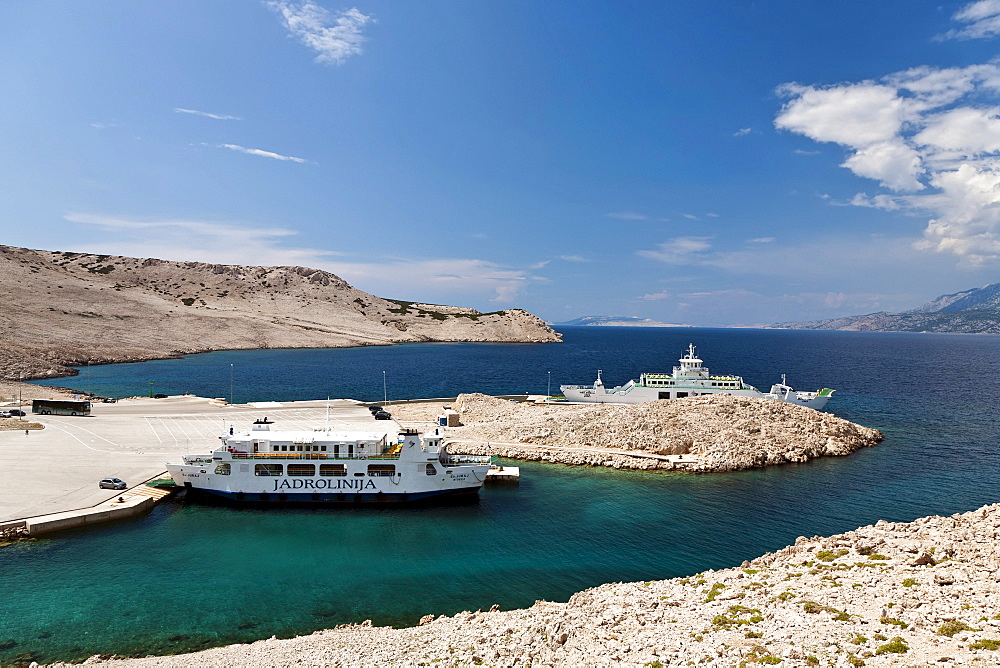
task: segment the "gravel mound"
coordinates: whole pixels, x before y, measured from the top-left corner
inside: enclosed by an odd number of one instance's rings
[[[542,452],[495,444],[528,444],[540,446],[605,449],[660,455],[696,455],[696,461],[678,467],[700,471],[727,471],[804,461],[821,456],[843,456],[883,440],[880,432],[819,411],[769,399],[746,398],[722,394],[637,404],[538,405],[513,402],[481,394],[461,394],[454,405],[466,426],[448,431],[450,438],[490,442],[493,454],[525,459],[562,460],[552,451]],[[599,453],[563,453],[574,463],[605,464],[609,459]],[[639,458],[631,468],[674,467],[668,463]],[[462,445],[449,447],[452,452],[487,450]],[[612,466],[633,457],[611,457]]]

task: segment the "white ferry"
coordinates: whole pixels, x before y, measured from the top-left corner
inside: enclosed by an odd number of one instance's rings
[[[680,366],[674,366],[672,374],[645,373],[625,385],[607,389],[602,382],[600,369],[594,385],[561,385],[560,388],[567,401],[601,403],[635,403],[720,393],[758,398],[768,398],[820,410],[825,407],[835,390],[824,388],[814,392],[798,392],[786,384],[784,374],[781,382],[773,385],[768,393],[764,393],[743,381],[740,376],[712,376],[695,353],[695,345],[689,344],[688,352],[679,359]]]
[[[475,497],[486,478],[490,467],[490,456],[449,455],[439,429],[420,435],[416,430],[404,429],[392,440],[387,433],[336,432],[325,427],[310,431],[271,431],[272,422],[266,419],[254,421],[251,431],[220,436],[221,446],[209,455],[185,455],[181,464],[166,463],[167,469],[176,484],[196,494],[202,493],[239,502],[270,503],[406,503],[460,497]]]

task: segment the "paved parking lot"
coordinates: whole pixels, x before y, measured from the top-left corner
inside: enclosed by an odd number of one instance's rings
[[[254,419],[266,417],[275,422],[275,429],[311,429],[329,424],[335,429],[350,431],[395,431],[398,425],[393,421],[374,421],[365,406],[349,400],[274,403],[226,406],[199,397],[172,397],[164,399],[133,399],[111,404],[95,404],[92,417],[30,416],[25,418],[42,423],[46,428],[39,431],[0,431],[0,522],[91,506],[111,498],[117,492],[97,488],[99,480],[105,477],[118,477],[133,486],[164,472],[166,462],[185,454],[210,452],[218,443],[218,437],[233,425],[240,430],[248,429]]]

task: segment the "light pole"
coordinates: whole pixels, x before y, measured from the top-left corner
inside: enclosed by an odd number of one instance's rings
[[[23,420],[23,416],[22,401],[22,390],[23,376],[19,375],[18,386],[18,400],[19,420]]]
[[[548,378],[547,399],[551,397],[551,371],[548,371]]]
[[[230,387],[229,404],[232,405],[234,400],[233,391],[233,362],[230,365]]]
[[[387,393],[386,376],[386,372],[387,371],[383,370],[383,383],[384,395],[383,408],[386,406],[387,402]]]
[[[148,380],[149,386],[149,398],[153,398],[153,380]]]

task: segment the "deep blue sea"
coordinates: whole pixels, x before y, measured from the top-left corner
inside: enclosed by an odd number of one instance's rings
[[[644,371],[669,371],[690,341],[714,373],[738,374],[765,391],[783,372],[796,389],[837,388],[829,412],[885,432],[885,442],[850,456],[746,472],[710,475],[634,472],[523,463],[520,488],[484,488],[478,505],[411,509],[244,510],[175,503],[158,507],[149,518],[0,548],[0,661],[79,659],[98,653],[139,654],[177,652],[233,642],[301,634],[343,623],[372,619],[375,624],[410,625],[426,614],[451,614],[498,604],[505,609],[530,605],[537,599],[564,600],[580,589],[608,582],[665,578],[731,566],[794,541],[797,536],[838,533],[880,520],[907,521],[924,515],[962,512],[1000,500],[997,398],[1000,394],[1000,336],[986,336],[719,329],[563,328],[564,344],[418,344],[350,349],[217,352],[174,360],[94,367],[62,384],[104,396],[189,393],[234,398],[235,402],[349,397],[375,401],[383,397],[383,370],[389,399],[454,396],[471,390],[493,394],[542,393],[563,383],[591,383],[599,367],[608,386],[622,383]]]

